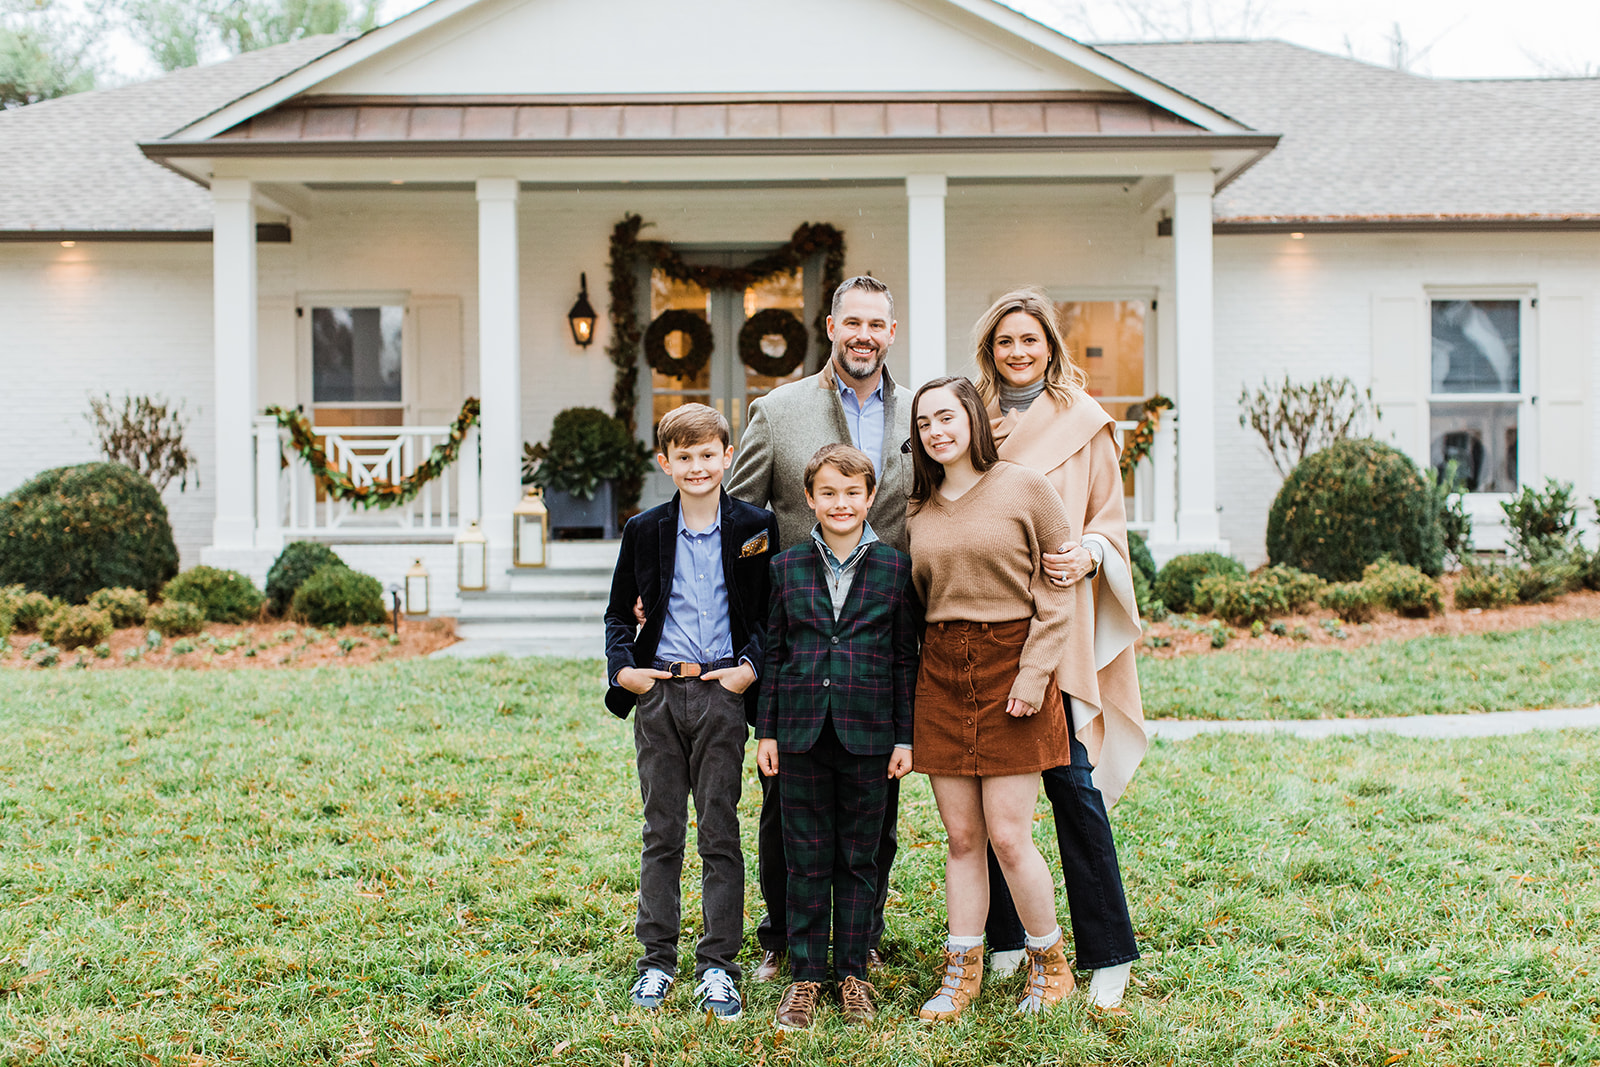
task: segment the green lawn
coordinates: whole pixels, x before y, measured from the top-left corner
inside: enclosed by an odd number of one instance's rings
[[[1442,743],[1379,737],[1321,742],[1229,737],[1155,746],[1116,819],[1136,922],[1145,950],[1126,1013],[1100,1016],[1074,1004],[1040,1021],[1009,1016],[1016,981],[1001,985],[959,1026],[927,1027],[909,1018],[925,993],[942,928],[940,833],[925,778],[907,781],[880,1023],[849,1032],[830,1013],[815,1033],[777,1039],[768,1022],[780,989],[747,984],[746,1020],[718,1027],[693,1016],[686,982],[659,1019],[628,1011],[639,812],[628,727],[603,712],[594,663],[409,663],[313,672],[112,673],[0,672],[0,1061],[23,1064],[649,1064],[1117,1063],[1122,1064],[1590,1064],[1600,1058],[1600,732]],[[752,870],[755,788],[747,786],[743,809]],[[747,892],[747,930],[760,910],[753,881]],[[692,863],[685,905],[699,908]]]
[[[1582,620],[1513,631],[1375,643],[1349,649],[1322,647],[1290,651],[1244,650],[1168,659],[1140,658],[1139,666],[1146,716],[1192,719],[1300,719],[1383,716],[1589,705],[1600,702],[1600,620]]]

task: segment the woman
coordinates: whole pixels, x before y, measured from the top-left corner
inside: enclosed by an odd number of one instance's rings
[[[982,931],[990,900],[985,845],[992,847],[1025,931],[1029,978],[1017,1011],[1037,1013],[1070,993],[1073,981],[1057,919],[1052,878],[1031,837],[1032,817],[1043,770],[1066,761],[1069,735],[1053,670],[1066,652],[1072,597],[1043,575],[1041,554],[1071,537],[1062,502],[1042,474],[999,460],[978,391],[966,378],[939,378],[918,390],[912,407],[913,481],[907,520],[914,585],[926,609],[927,624],[916,691],[913,769],[928,774],[948,839],[946,886],[949,933],[942,985],[918,1013],[926,1021],[954,1018],[978,995],[982,973]]]
[[[1001,458],[1043,473],[1062,499],[1076,535],[1044,556],[1046,574],[1072,597],[1077,623],[1054,670],[1071,714],[1071,761],[1044,772],[1043,783],[1054,812],[1078,965],[1093,972],[1088,995],[1097,1006],[1109,1008],[1121,1003],[1133,961],[1139,958],[1107,812],[1124,791],[1147,747],[1133,647],[1140,634],[1127,543],[1122,481],[1111,417],[1084,391],[1085,375],[1068,357],[1051,300],[1040,290],[1028,288],[1006,293],[984,313],[975,329],[978,384]],[[991,885],[998,885],[987,927],[997,973],[1016,966],[1023,932],[1005,895],[998,865],[991,863]]]

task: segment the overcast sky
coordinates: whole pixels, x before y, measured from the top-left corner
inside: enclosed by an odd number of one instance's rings
[[[1012,6],[1086,42],[1228,37],[1273,37],[1383,65],[1394,65],[1395,54],[1403,53],[1408,70],[1441,77],[1517,77],[1600,74],[1600,0],[1011,0]],[[155,69],[131,42],[120,38],[109,43],[109,56],[120,78],[149,77]],[[420,0],[385,0],[380,10],[386,23],[422,5]]]

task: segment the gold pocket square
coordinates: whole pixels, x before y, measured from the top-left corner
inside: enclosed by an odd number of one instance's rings
[[[768,551],[768,536],[766,532],[762,532],[746,541],[741,547],[739,555],[742,558],[757,556]]]

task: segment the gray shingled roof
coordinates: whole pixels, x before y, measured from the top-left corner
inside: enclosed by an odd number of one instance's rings
[[[1261,131],[1283,134],[1278,148],[1218,194],[1215,211],[1218,220],[1497,216],[1600,216],[1600,142],[1592,134],[1600,114],[1600,79],[1500,82],[1439,80],[1397,72],[1275,41],[1097,45],[1099,49]]]
[[[347,41],[345,37],[326,35],[252,52],[212,65],[184,70],[140,84],[79,94],[0,113],[0,231],[210,231],[213,217],[209,194],[194,183],[143,156],[137,143],[162,137],[303,66]]]

